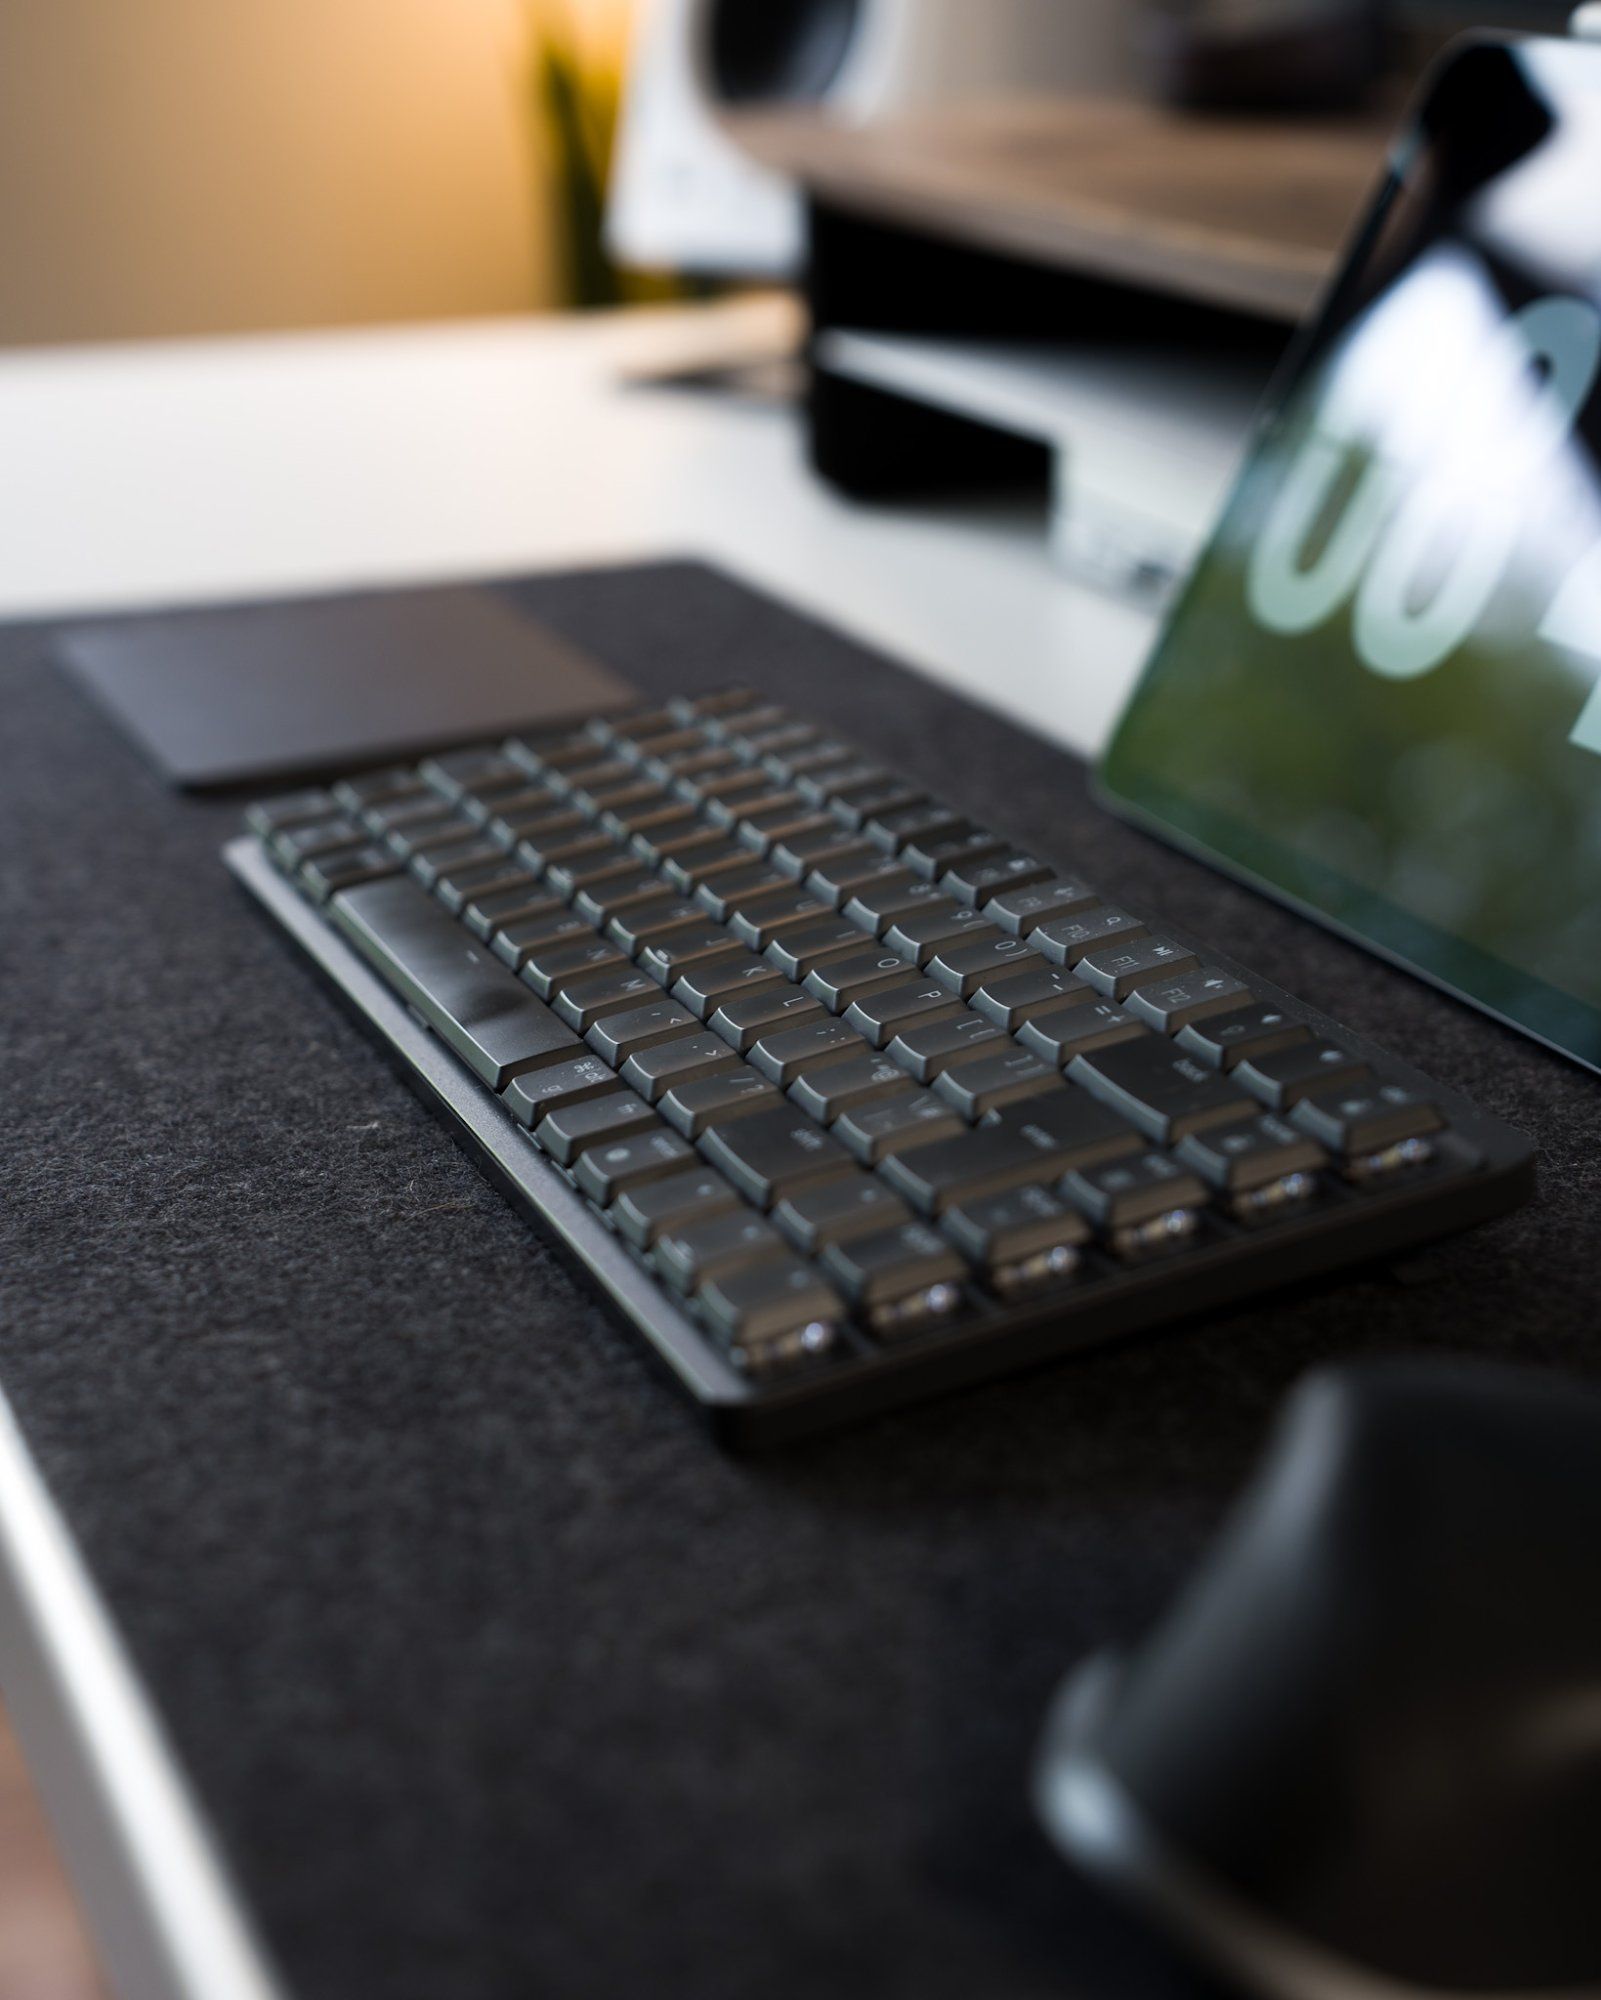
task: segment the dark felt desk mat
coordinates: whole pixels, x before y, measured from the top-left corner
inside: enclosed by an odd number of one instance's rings
[[[519,582],[523,603],[656,694],[740,677],[836,725],[1060,863],[1190,924],[1539,1137],[1545,1181],[1536,1204],[1451,1246],[1422,1283],[1371,1272],[751,1462],[725,1459],[575,1272],[493,1192],[219,868],[234,811],[173,798],[49,660],[45,631],[0,633],[0,823],[5,1003],[0,1372],[295,1992],[312,2000],[470,1996],[1143,1996],[1189,1990],[1158,1952],[1067,1875],[1032,1828],[1023,1786],[1039,1715],[1056,1678],[1086,1651],[1133,1633],[1181,1579],[1249,1465],[1283,1389],[1312,1363],[1399,1347],[1472,1350],[1597,1372],[1597,1081],[1103,816],[1074,761],[703,568],[681,565]]]

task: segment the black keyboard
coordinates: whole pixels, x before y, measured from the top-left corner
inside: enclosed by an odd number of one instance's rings
[[[1022,851],[830,733],[740,689],[446,755],[257,804],[228,857],[514,1194],[559,1232],[731,1438],[775,1439],[1412,1245],[1515,1205],[1533,1186],[1527,1142],[1202,942],[1131,911],[1078,876]]]

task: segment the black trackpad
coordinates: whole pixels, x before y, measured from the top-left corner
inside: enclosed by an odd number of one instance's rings
[[[148,615],[69,628],[58,643],[61,658],[175,785],[187,789],[255,785],[322,776],[546,723],[615,709],[635,699],[634,691],[616,675],[524,614],[510,597],[488,586],[463,586]]]

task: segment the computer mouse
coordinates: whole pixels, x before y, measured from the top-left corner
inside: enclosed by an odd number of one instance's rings
[[[1288,2000],[1601,1995],[1601,1393],[1547,1374],[1488,1366],[1393,1361],[1319,1373],[1293,1392],[1265,1460],[1201,1567],[1151,1633],[1125,1657],[1095,1657],[1065,1682],[1049,1717],[1034,1778],[1046,1830],[1073,1861],[1135,1899],[1234,1982]]]

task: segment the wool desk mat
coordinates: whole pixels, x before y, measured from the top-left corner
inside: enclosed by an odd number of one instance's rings
[[[1025,1778],[1043,1708],[1058,1677],[1090,1649],[1127,1640],[1163,1605],[1206,1543],[1288,1385],[1314,1363],[1399,1349],[1487,1353],[1596,1373],[1601,1089],[1590,1076],[1105,816],[1075,761],[820,626],[695,564],[533,577],[505,586],[520,604],[657,696],[739,678],[826,721],[1059,864],[1186,923],[1537,1136],[1544,1178],[1537,1202],[1405,1274],[1370,1270],[753,1460],[724,1457],[581,1276],[491,1189],[218,863],[238,808],[175,799],[51,660],[48,629],[0,632],[5,1012],[0,1377],[292,1991],[306,2000],[451,2000],[451,1996],[876,1996],[1163,1996],[1191,1991],[1188,1974],[1060,1864],[1031,1823]]]

